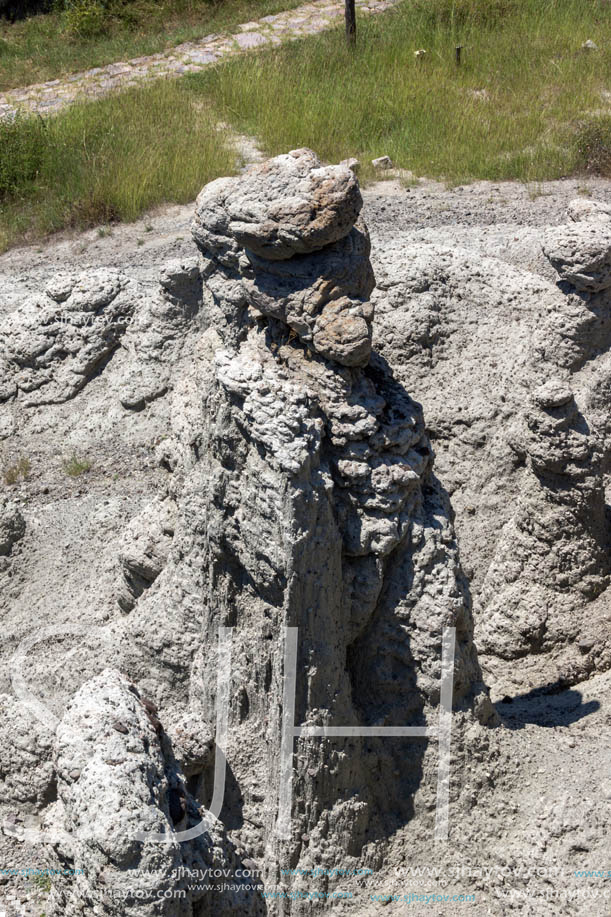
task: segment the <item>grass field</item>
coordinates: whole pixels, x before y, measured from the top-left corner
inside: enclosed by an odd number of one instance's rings
[[[594,0],[408,0],[390,13],[360,23],[356,51],[347,50],[341,29],[254,55],[246,55],[203,72],[79,106],[48,119],[26,118],[0,125],[0,248],[65,227],[84,227],[111,220],[132,220],[158,203],[190,201],[206,181],[234,170],[237,163],[226,134],[214,126],[221,120],[256,137],[270,154],[308,145],[329,162],[356,155],[365,164],[376,155],[389,154],[397,166],[450,183],[477,179],[539,181],[589,171],[611,177],[611,4]],[[455,66],[455,45],[463,45],[462,66]],[[600,50],[584,51],[580,46],[590,38]],[[416,59],[413,51],[423,48],[426,54]]]
[[[56,230],[72,226],[80,228],[118,220],[129,221],[160,203],[169,201],[180,203],[193,199],[205,182],[236,169],[236,156],[211,109],[178,81],[160,81],[145,91],[133,90],[92,103],[73,106],[64,113],[46,120],[30,117],[11,123],[0,123],[0,251],[19,240],[32,241]]]
[[[392,11],[361,24],[356,52],[348,51],[339,30],[255,57],[243,58],[189,79],[233,125],[258,137],[269,153],[307,145],[331,162],[354,155],[364,162],[387,153],[397,165],[422,175],[460,182],[475,178],[538,180],[557,178],[584,166],[588,145],[602,170],[611,166],[611,3],[601,0],[407,0]],[[455,46],[463,45],[461,67],[455,65]],[[584,51],[580,46],[590,38],[600,50]],[[418,59],[413,53],[420,48],[427,52]]]
[[[0,91],[56,78],[75,71],[84,70],[116,61],[160,52],[183,42],[233,28],[237,24],[294,7],[303,0],[133,0],[128,4],[116,3],[100,24],[102,30],[92,33],[74,31],[80,20],[62,11],[37,16],[12,24],[0,18]],[[88,19],[82,18],[82,25],[86,26]]]

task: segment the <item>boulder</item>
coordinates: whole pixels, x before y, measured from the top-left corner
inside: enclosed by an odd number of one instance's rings
[[[141,695],[137,687],[115,669],[109,669],[84,684],[72,699],[57,729],[54,758],[59,800],[47,815],[45,829],[56,834],[55,864],[58,858],[64,868],[53,885],[49,913],[69,917],[161,917],[209,917],[239,913],[251,917],[264,913],[255,884],[231,879],[241,864],[221,825],[213,819],[198,836],[183,840],[177,833],[198,826],[203,814],[187,788],[185,777],[176,761],[153,704]],[[212,869],[224,870],[235,890],[219,891],[214,883],[208,887],[205,878]],[[68,875],[66,863],[74,873]]]
[[[323,166],[311,150],[300,149],[274,158],[249,170],[242,176],[217,180],[206,186],[198,197],[192,229],[195,240],[205,251],[212,252],[220,261],[232,266],[236,264],[241,248],[270,260],[280,260],[318,250],[344,237],[352,228],[362,206],[362,199],[354,173],[346,166]]]
[[[570,219],[574,222],[599,222],[606,223],[611,221],[611,206],[598,201],[584,198],[577,198],[569,203],[567,213]]]
[[[561,281],[568,283],[578,292],[595,293],[608,289],[611,285],[611,224],[600,221],[581,221],[561,226],[548,233],[543,248],[544,253],[558,274]]]
[[[361,202],[357,179],[351,170],[342,165],[324,167],[310,150],[298,150],[254,167],[239,177],[210,183],[199,195],[192,230],[194,239],[208,260],[205,269],[205,286],[211,298],[207,313],[212,324],[223,326],[224,339],[235,344],[244,337],[247,326],[246,311],[251,308],[287,327],[312,350],[347,367],[365,365],[370,357],[372,309],[367,301],[375,283],[369,259],[370,246],[367,228],[358,218]]]

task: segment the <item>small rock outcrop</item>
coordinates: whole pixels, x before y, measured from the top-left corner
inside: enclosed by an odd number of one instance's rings
[[[172,367],[180,354],[190,323],[196,316],[201,305],[202,281],[198,258],[185,259],[173,259],[165,263],[159,272],[157,288],[153,295],[147,295],[129,326],[122,342],[128,357],[128,367],[120,382],[119,397],[122,405],[131,410],[141,410],[149,403],[160,397],[169,390]]]
[[[67,865],[75,872],[55,882],[50,902],[52,913],[66,915],[115,915],[119,917],[194,917],[238,914],[250,917],[263,913],[256,884],[243,881],[236,889],[218,892],[208,880],[217,869],[231,876],[241,865],[220,824],[183,843],[173,837],[202,820],[152,703],[141,696],[135,686],[116,670],[107,670],[82,686],[70,703],[56,732],[55,765],[58,782],[58,802],[47,812],[45,829],[57,832],[56,854],[65,870]],[[162,844],[157,836],[168,837]]]
[[[250,305],[266,316],[281,321],[315,352],[346,366],[366,365],[370,354],[372,307],[366,303],[375,283],[369,259],[370,245],[366,228],[356,220],[363,204],[354,172],[343,166],[322,166],[310,150],[298,150],[271,160],[240,178],[221,179],[208,185],[198,197],[193,228],[194,239],[208,260],[207,289],[212,293],[216,306],[236,335],[245,330],[243,311]]]
[[[515,432],[511,445],[526,465],[515,515],[503,531],[481,592],[481,602],[485,610],[479,633],[481,651],[511,660],[531,653],[548,653],[568,644],[576,644],[596,634],[596,624],[583,606],[600,596],[609,585],[609,542],[599,444],[576,405],[572,391],[563,383],[551,379],[534,393],[523,419],[523,429]],[[609,648],[596,639],[596,648],[588,661],[592,670],[598,653],[609,657]],[[558,674],[570,682],[571,665],[564,671]],[[588,667],[585,658],[580,668]]]
[[[22,539],[26,531],[26,522],[18,506],[12,501],[11,501],[0,495],[0,557],[10,554],[14,545]]]
[[[12,694],[0,694],[0,797],[5,803],[23,811],[39,811],[53,798],[55,783],[53,760],[53,736],[50,730],[32,718],[30,714]]]
[[[558,274],[561,281],[565,282],[580,293],[597,293],[611,287],[611,224],[591,217],[598,217],[600,210],[590,213],[588,219],[565,225],[549,232],[543,248],[544,253]]]
[[[117,600],[121,609],[126,612],[131,610],[142,593],[151,586],[166,564],[171,546],[175,522],[176,507],[171,499],[151,504],[130,522],[122,536],[119,557],[121,577],[117,592]]]
[[[567,210],[567,214],[570,220],[574,222],[600,222],[605,223],[611,221],[611,206],[598,201],[585,198],[577,198],[569,203]]]

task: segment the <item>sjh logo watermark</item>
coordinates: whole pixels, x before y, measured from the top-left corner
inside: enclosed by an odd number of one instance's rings
[[[454,627],[444,628],[442,639],[440,700],[437,726],[310,726],[295,725],[295,710],[299,629],[295,627],[285,627],[280,630],[284,646],[283,695],[280,758],[280,787],[275,832],[276,839],[290,841],[292,832],[293,759],[294,739],[302,737],[382,737],[391,740],[398,737],[436,738],[438,742],[438,765],[434,836],[436,842],[447,840],[449,824],[449,793],[454,662],[456,631]],[[232,642],[233,627],[220,627],[218,634],[215,761],[212,801],[199,822],[191,828],[171,834],[172,841],[177,842],[192,840],[210,829],[220,818],[225,793],[226,759],[230,697]],[[110,639],[103,629],[77,625],[48,626],[22,641],[11,661],[10,669],[13,691],[31,713],[51,731],[56,731],[59,719],[28,686],[24,673],[27,656],[37,644],[50,637],[71,635],[96,636],[104,642]],[[24,829],[19,836],[31,842],[54,842],[64,837],[64,833]],[[131,836],[131,840],[167,843],[169,834],[143,831]],[[4,833],[15,833],[15,829],[5,824]]]

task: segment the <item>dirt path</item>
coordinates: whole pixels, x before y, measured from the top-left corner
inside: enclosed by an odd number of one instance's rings
[[[343,16],[344,6],[343,0],[314,0],[299,7],[242,24],[234,34],[211,34],[197,41],[183,43],[165,52],[115,63],[71,75],[67,77],[8,91],[0,95],[0,119],[14,116],[19,109],[41,114],[58,112],[78,99],[97,98],[119,90],[163,77],[179,76],[189,72],[196,72],[237,55],[265,46],[269,47],[321,32],[331,27]],[[356,0],[356,6],[362,14],[373,14],[385,11],[396,4],[399,0]]]

